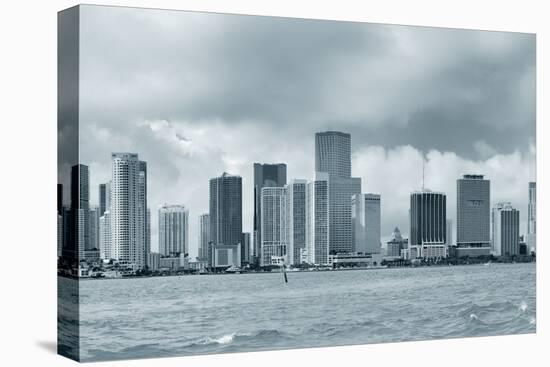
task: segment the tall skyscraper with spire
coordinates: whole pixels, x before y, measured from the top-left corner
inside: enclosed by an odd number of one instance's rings
[[[352,195],[361,194],[361,178],[351,177],[351,134],[335,131],[327,131],[315,133],[315,162],[316,172],[323,172],[328,174],[329,200],[329,253],[349,252],[353,251],[352,226],[351,201]]]

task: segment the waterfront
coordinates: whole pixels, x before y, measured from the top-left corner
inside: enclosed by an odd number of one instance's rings
[[[235,352],[448,338],[531,333],[536,331],[535,264],[494,264],[487,266],[481,265],[442,267],[402,268],[344,272],[297,272],[288,274],[289,283],[284,283],[281,273],[196,277],[164,277],[106,280],[80,282],[80,335],[81,359],[85,361]]]

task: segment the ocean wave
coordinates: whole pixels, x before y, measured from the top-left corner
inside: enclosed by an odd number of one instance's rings
[[[206,346],[228,346],[234,344],[247,344],[254,341],[257,344],[264,344],[269,345],[270,343],[279,341],[283,339],[287,339],[291,338],[291,335],[274,329],[263,329],[253,333],[239,333],[235,332],[216,336],[209,336],[202,338],[197,341],[192,342],[185,347]]]

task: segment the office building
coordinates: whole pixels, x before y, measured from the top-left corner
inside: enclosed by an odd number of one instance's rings
[[[426,259],[437,259],[447,257],[448,253],[447,240],[446,195],[443,193],[434,192],[427,190],[423,190],[419,192],[413,192],[410,197],[410,231],[409,248],[415,248],[414,252],[418,257]]]
[[[288,264],[293,265],[301,264],[301,253],[306,247],[306,211],[307,207],[306,202],[307,180],[293,179],[286,186],[286,222],[287,237],[286,241],[288,246],[287,250],[288,258]]]
[[[315,172],[327,172],[330,176],[341,177],[351,177],[351,135],[349,134],[336,131],[328,131],[324,132],[315,133]]]
[[[99,243],[100,237],[100,233],[99,224],[100,218],[99,207],[95,206],[91,206],[89,210],[88,221],[89,228],[88,233],[89,236],[86,250],[90,250],[94,249],[99,250],[100,246]]]
[[[159,253],[163,256],[180,256],[180,254],[187,254],[189,250],[189,211],[184,205],[170,205],[164,204],[158,209],[159,227]]]
[[[84,251],[88,248],[89,230],[88,222],[89,208],[89,171],[88,166],[79,163],[71,168],[71,212],[70,242],[76,244],[76,246],[70,246],[77,252],[70,255],[80,260],[84,260]]]
[[[352,252],[362,254],[381,254],[381,220],[380,195],[376,194],[356,194],[351,197],[352,211],[352,229],[353,247]]]
[[[287,258],[286,227],[286,189],[283,187],[264,187],[261,191],[261,218],[262,218],[260,231],[261,238],[260,266],[266,266],[273,265],[280,262],[276,259]]]
[[[243,234],[242,232],[241,247],[241,251],[244,252],[243,258],[245,262],[242,262],[242,265],[250,263],[251,255],[251,237],[249,232],[244,232]]]
[[[135,269],[145,268],[147,259],[147,172],[146,163],[139,160],[138,155],[134,153],[112,153],[111,204],[111,242],[114,259],[122,265]]]
[[[351,177],[351,135],[346,133],[335,131],[328,131],[326,132],[320,132],[315,134],[315,153],[316,171],[328,173],[329,180],[329,223],[330,227],[329,236],[329,252],[333,254],[340,253],[352,252],[353,248],[352,227],[351,198],[354,194],[361,194],[361,178]]]
[[[199,260],[204,261],[208,260],[208,249],[210,241],[210,219],[208,213],[204,213],[199,216],[198,244],[198,256]]]
[[[520,236],[519,231],[520,215],[519,211],[512,207],[511,203],[507,202],[496,203],[493,209],[492,216],[493,228],[492,226],[493,240],[493,254],[496,256],[512,256],[519,255],[519,242]]]
[[[240,244],[242,233],[242,178],[239,176],[231,175],[227,173],[223,173],[220,177],[210,179],[209,211],[210,225],[210,240],[213,245],[235,245]]]
[[[110,183],[104,183],[99,185],[99,210],[100,216],[104,216],[103,215],[105,211],[110,209]]]
[[[272,164],[266,164],[254,163],[253,167],[254,171],[254,210],[253,233],[254,248],[253,251],[252,256],[258,264],[259,262],[261,243],[261,202],[260,198],[262,188],[267,187],[284,187],[287,182],[287,165],[282,163]]]
[[[484,179],[484,175],[477,175],[467,174],[457,180],[457,229],[456,248],[457,256],[468,256],[472,257],[485,255],[489,255],[491,251],[490,230],[490,180]]]
[[[330,227],[329,224],[329,174],[322,172],[317,172],[314,180],[307,183],[306,203],[307,207],[306,216],[306,240],[308,263],[321,265],[328,264]]]

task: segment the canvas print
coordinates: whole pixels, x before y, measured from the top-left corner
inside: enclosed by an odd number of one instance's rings
[[[536,41],[535,34],[117,7],[82,5],[59,12],[57,243],[58,265],[58,353],[80,361],[92,361],[270,350],[531,333],[536,333],[536,274],[535,63]]]

